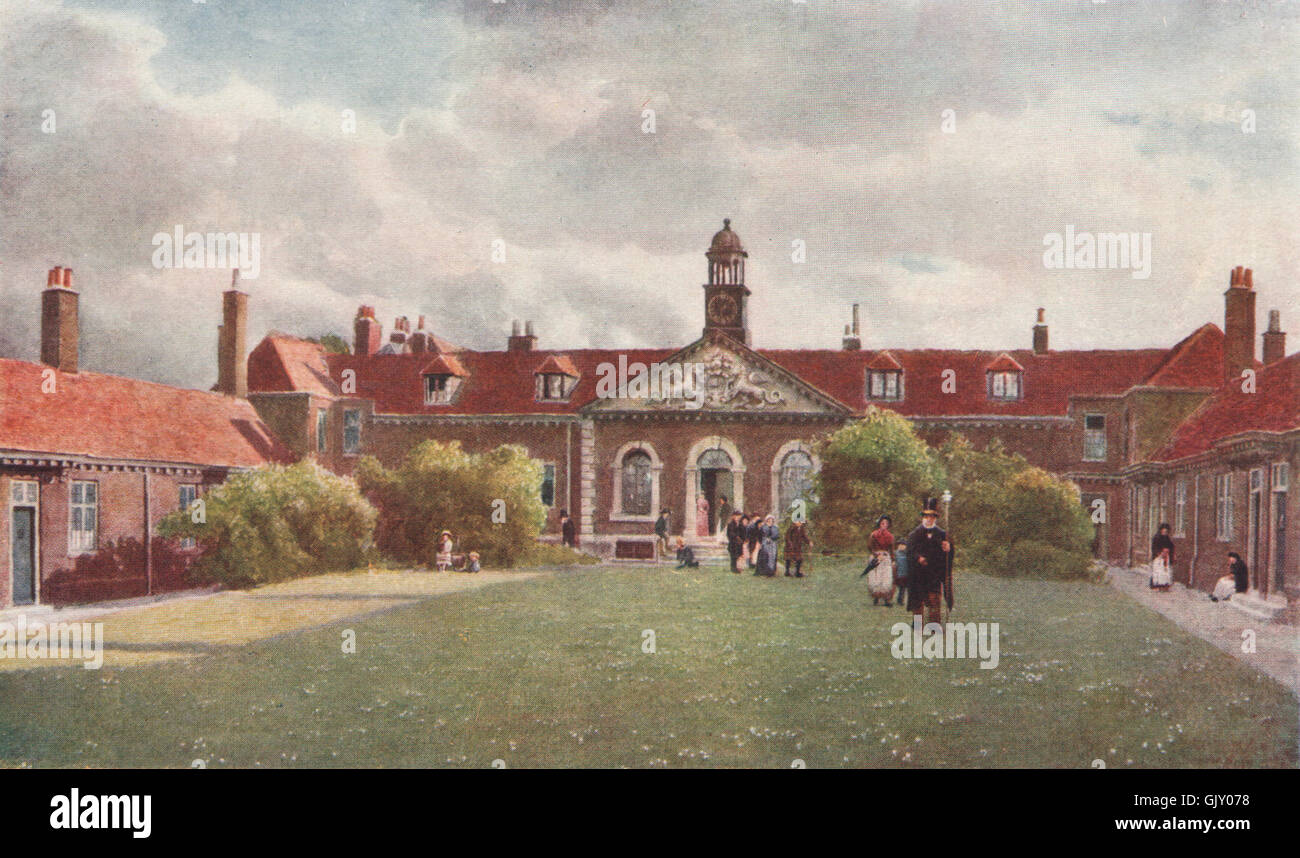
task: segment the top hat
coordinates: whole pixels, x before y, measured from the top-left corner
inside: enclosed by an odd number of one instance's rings
[[[938,499],[931,497],[925,499],[923,509],[921,512],[921,516],[930,515],[939,516],[938,507]]]

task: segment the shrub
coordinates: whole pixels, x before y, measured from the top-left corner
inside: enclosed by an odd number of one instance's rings
[[[532,566],[571,566],[600,564],[600,558],[565,546],[538,543],[532,547],[523,555],[522,562]]]
[[[198,541],[202,553],[194,565],[195,574],[229,586],[248,586],[363,565],[370,555],[377,513],[348,478],[340,477],[309,461],[289,466],[270,465],[234,475],[204,497],[205,522],[193,522],[189,510],[179,510],[166,516],[159,525],[159,534],[169,537],[191,537]]]
[[[372,457],[363,457],[356,470],[359,486],[380,510],[376,541],[386,555],[411,563],[434,564],[440,531],[451,530],[458,552],[479,551],[483,565],[512,566],[524,561],[535,546],[545,520],[545,509],[539,496],[543,468],[519,445],[505,445],[480,454],[466,453],[457,441],[446,443],[429,440],[414,447],[397,468],[389,469]]]
[[[962,436],[952,436],[938,448],[954,498],[948,524],[958,548],[961,566],[991,575],[1048,578],[1084,577],[1090,572],[1093,527],[1074,484],[1031,465],[1020,455],[1007,454],[997,439],[983,451],[978,451]]]
[[[917,434],[910,421],[894,412],[871,407],[863,418],[837,430],[816,445],[823,466],[814,481],[817,502],[809,506],[810,530],[819,549],[864,552],[878,516],[885,514],[892,518],[895,534],[915,521],[922,499],[943,485],[943,471],[935,454]]]

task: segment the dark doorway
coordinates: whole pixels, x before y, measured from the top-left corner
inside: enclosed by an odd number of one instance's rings
[[[1285,587],[1286,539],[1286,530],[1287,518],[1286,509],[1288,494],[1283,491],[1274,491],[1273,496],[1274,518],[1273,524],[1274,548],[1272,555],[1273,570],[1271,591],[1282,593]]]
[[[36,598],[35,525],[35,507],[13,507],[12,512],[12,564],[13,576],[12,589],[14,605],[26,605],[33,604]]]
[[[729,469],[713,468],[700,469],[700,491],[708,502],[709,516],[709,533],[716,535],[720,528],[725,529],[726,522],[719,517],[724,515],[729,516],[734,504],[732,489],[732,474]],[[721,508],[723,496],[728,499]]]

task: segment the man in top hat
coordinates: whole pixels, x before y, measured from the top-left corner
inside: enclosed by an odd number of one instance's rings
[[[942,622],[941,598],[945,600],[949,611],[953,608],[952,557],[952,545],[946,533],[937,526],[938,514],[938,501],[934,498],[927,498],[922,511],[922,522],[909,535],[906,542],[909,570],[907,609],[914,614],[924,614],[925,624]]]

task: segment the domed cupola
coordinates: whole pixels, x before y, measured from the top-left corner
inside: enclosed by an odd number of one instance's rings
[[[747,322],[746,299],[751,293],[745,285],[744,263],[747,255],[740,238],[731,228],[731,219],[724,219],[723,228],[714,235],[706,255],[708,262],[708,281],[705,285],[706,315],[705,334],[716,329],[748,345],[749,341]]]

